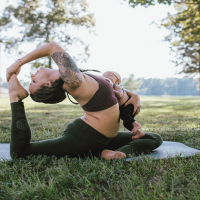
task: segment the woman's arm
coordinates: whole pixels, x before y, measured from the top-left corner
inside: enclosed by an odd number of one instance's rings
[[[10,77],[14,74],[18,75],[20,71],[22,65],[23,65],[39,58],[50,55],[50,50],[53,46],[53,42],[51,42],[47,44],[38,48],[25,56],[20,59],[19,59],[8,68],[7,69],[7,81],[9,81]]]
[[[78,88],[81,84],[83,79],[83,75],[73,60],[68,53],[57,44],[54,41],[52,44],[53,47],[50,50],[50,54],[53,59],[58,66],[61,77],[61,78],[65,83],[66,85],[72,89],[74,89]]]
[[[82,74],[71,57],[67,53],[64,49],[54,42],[51,42],[47,44],[42,46],[31,52],[17,61],[7,69],[7,81],[9,80],[13,73],[14,74],[18,74],[22,65],[42,57],[50,55],[54,60],[55,61],[59,68],[60,74],[62,79],[65,83],[67,85],[71,88],[74,89],[78,88],[82,82],[83,75]]]
[[[125,107],[130,104],[133,104],[134,105],[134,109],[133,114],[135,113],[135,115],[138,115],[140,111],[141,107],[141,104],[140,99],[138,95],[129,91],[125,90],[128,95],[130,98],[125,104]]]

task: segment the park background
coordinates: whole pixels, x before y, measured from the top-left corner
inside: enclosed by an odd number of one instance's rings
[[[198,73],[188,74],[179,74],[184,65],[180,64],[176,67],[171,61],[176,59],[176,52],[172,52],[170,49],[171,46],[169,42],[164,41],[165,38],[171,31],[162,26],[159,28],[155,23],[160,24],[161,20],[167,17],[168,13],[173,14],[177,12],[173,5],[165,5],[156,3],[156,5],[146,8],[143,6],[131,7],[127,1],[95,1],[89,0],[88,3],[87,13],[91,14],[94,22],[95,26],[91,25],[90,32],[83,26],[74,26],[68,25],[66,29],[68,35],[79,37],[85,43],[85,47],[89,47],[86,53],[90,55],[84,61],[84,50],[83,45],[73,42],[64,46],[72,57],[76,58],[78,67],[85,69],[97,69],[103,72],[107,70],[117,71],[125,80],[131,76],[135,80],[139,81],[139,85],[132,81],[127,87],[141,95],[152,95],[195,96],[199,95],[198,77]],[[39,39],[38,35],[28,38],[30,42],[24,41],[15,46],[13,37],[23,38],[19,31],[22,31],[23,23],[18,23],[16,18],[11,17],[14,23],[19,24],[11,29],[5,30],[5,26],[1,26],[0,33],[1,38],[5,38],[1,42],[0,64],[1,90],[2,93],[7,93],[6,72],[6,68],[10,66],[17,59],[36,48]],[[19,78],[24,86],[28,89],[28,85],[30,80],[29,74],[34,73],[33,63],[24,65]],[[2,15],[5,7],[10,4],[8,0],[1,0],[0,15]],[[9,48],[5,51],[6,42],[10,42],[11,39],[13,43]],[[40,1],[45,12],[45,1]],[[51,68],[56,68],[54,62]],[[54,40],[59,42],[58,38],[55,37]],[[133,88],[130,85],[136,84]],[[39,63],[42,63],[42,59],[40,59]],[[20,56],[17,52],[21,52]],[[12,5],[17,5],[16,2]],[[55,30],[60,32],[60,29]]]
[[[55,41],[60,44],[58,36],[61,31],[67,40],[61,43],[77,62],[80,68],[90,69],[97,69],[102,71],[111,70],[119,72],[124,79],[124,87],[141,94],[142,108],[136,119],[142,126],[142,130],[159,133],[164,141],[180,142],[193,148],[200,149],[200,107],[198,93],[199,61],[200,47],[199,43],[200,33],[200,5],[199,0],[133,0],[127,1],[109,0],[88,0],[88,12],[93,14],[81,20],[74,19],[74,24],[83,25],[76,28],[67,24],[66,33],[56,27]],[[182,158],[181,155],[174,158],[156,160],[149,158],[127,162],[120,160],[108,161],[95,159],[73,159],[66,157],[61,158],[31,157],[26,160],[0,160],[0,199],[108,199],[112,200],[125,199],[157,200],[174,199],[200,199],[200,155]],[[30,42],[21,42],[20,31],[29,31],[37,25],[37,18],[31,17],[31,13],[25,5],[31,5],[34,11],[36,5],[42,3],[41,12],[46,12],[46,8],[55,3],[55,7],[60,4],[61,12],[66,5],[72,13],[73,3],[85,6],[85,0],[40,0],[31,1],[27,0],[11,1],[0,0],[1,55],[0,59],[2,84],[6,85],[5,78],[6,70],[15,60],[48,41],[42,31],[44,26],[30,32],[29,36]],[[56,105],[48,105],[36,103],[28,98],[24,100],[27,117],[31,128],[32,136],[31,141],[36,142],[42,140],[60,137],[66,124],[83,115],[81,108],[70,103],[68,99]],[[10,143],[11,110],[8,97],[3,95],[0,99],[0,143]],[[42,65],[55,68],[55,64],[47,57],[23,66],[22,73],[18,76],[22,84],[27,88],[30,80],[28,76]],[[18,20],[13,18],[7,11],[2,19],[3,11],[7,5],[11,5],[10,10],[11,14],[22,2],[21,12],[16,12],[16,17],[23,20],[25,15],[30,20],[29,24],[19,24]],[[13,29],[5,29],[5,24],[13,19]],[[160,24],[163,17],[167,20],[159,28],[155,23]],[[41,24],[46,22],[47,17],[41,16]],[[178,23],[170,26],[166,24],[171,20]],[[80,37],[85,44],[75,42]],[[179,65],[176,67],[170,60],[177,61]],[[63,14],[58,16],[57,21],[63,19]],[[120,131],[125,130],[121,121]],[[142,83],[144,88],[136,90]],[[148,95],[159,95],[159,97],[146,96]],[[5,51],[6,46],[12,52]],[[84,25],[88,25],[89,29],[85,29]],[[184,73],[178,74],[183,69]],[[12,37],[20,37],[16,40]],[[178,12],[183,13],[180,17]],[[186,79],[185,75],[191,77]],[[60,24],[65,24],[65,20]],[[89,34],[89,30],[94,34]]]

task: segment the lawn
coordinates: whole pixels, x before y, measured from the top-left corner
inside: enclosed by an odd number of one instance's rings
[[[0,162],[0,199],[107,199],[140,199],[145,200],[160,199],[191,199],[200,200],[200,154],[192,157],[182,158],[178,157],[169,159],[159,160],[147,159],[128,162],[122,161],[108,161],[95,159],[91,160],[70,159],[66,157],[60,159],[39,157],[34,158],[30,161],[19,161],[12,162],[8,161]],[[140,115],[136,117],[137,121],[142,125],[142,130],[159,133],[163,138],[163,140],[180,142],[194,148],[200,149],[200,97],[141,97],[142,103],[142,107]],[[79,106],[70,104],[67,100],[62,103],[55,105],[49,105],[37,104],[32,102],[29,98],[25,100],[26,112],[32,132],[32,141],[36,141],[51,138],[59,137],[62,133],[67,123],[78,117],[82,116],[83,113]],[[2,97],[0,100],[0,143],[10,143],[10,133],[11,115],[9,101],[7,97]],[[120,124],[120,131],[125,129]]]

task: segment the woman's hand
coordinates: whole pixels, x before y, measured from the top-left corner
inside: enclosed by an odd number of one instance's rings
[[[16,62],[9,67],[8,67],[6,71],[7,83],[9,81],[10,77],[14,74],[18,75],[19,74],[21,69],[22,63],[20,60],[17,60]]]
[[[126,92],[130,98],[125,104],[125,107],[130,104],[133,104],[134,106],[134,108],[133,115],[135,114],[136,115],[140,114],[139,113],[141,108],[141,104],[140,99],[138,95],[133,93],[126,90]]]

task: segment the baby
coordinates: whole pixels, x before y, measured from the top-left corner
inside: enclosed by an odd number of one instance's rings
[[[115,94],[118,99],[120,112],[120,117],[123,121],[123,123],[124,127],[131,131],[131,133],[136,133],[136,135],[132,137],[133,140],[136,139],[143,137],[145,135],[142,131],[138,130],[142,127],[141,126],[138,122],[136,122],[134,118],[136,116],[132,114],[134,110],[134,106],[131,104],[130,104],[125,107],[124,108],[124,104],[129,100],[129,97],[122,87],[119,85],[121,82],[121,78],[119,74],[115,72],[111,71],[108,71],[103,74],[103,77],[110,82],[113,86]]]

